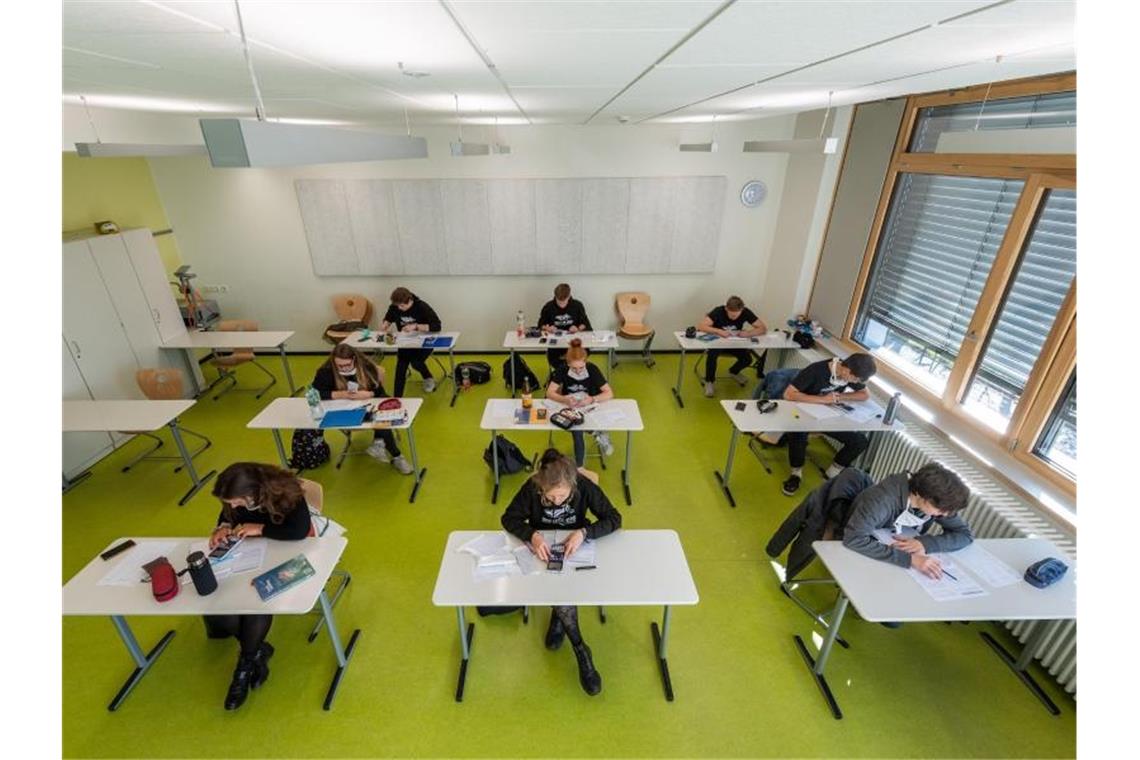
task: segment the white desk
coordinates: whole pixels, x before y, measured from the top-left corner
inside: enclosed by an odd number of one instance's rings
[[[473,575],[475,557],[457,548],[487,531],[455,531],[449,534],[432,598],[434,606],[456,607],[462,655],[455,701],[462,701],[474,625],[465,623],[464,606],[535,606],[539,605],[622,606],[664,605],[662,626],[651,622],[651,631],[667,700],[673,701],[673,692],[666,659],[671,605],[697,605],[699,596],[677,533],[672,530],[621,530],[596,540],[596,570],[585,572],[542,573],[531,575],[506,576],[476,581]],[[513,545],[522,543],[510,536]]]
[[[1058,557],[1070,567],[1063,579],[1045,589],[1037,589],[1023,580],[1013,585],[995,589],[981,579],[977,579],[988,595],[948,601],[936,601],[903,569],[887,562],[870,559],[847,548],[839,541],[815,541],[811,546],[841,589],[817,659],[812,658],[802,638],[797,635],[794,640],[836,719],[841,719],[842,713],[825,679],[824,669],[840,628],[848,603],[852,604],[863,619],[869,622],[912,622],[1029,620],[1034,621],[1072,619],[1076,617],[1076,564],[1047,539],[976,539],[975,543],[1022,574],[1032,563],[1047,557]],[[1042,642],[1045,627],[1038,623],[1017,660],[986,632],[980,634],[1054,715],[1060,711],[1026,670]],[[959,562],[958,569],[967,572]]]
[[[429,337],[451,338],[451,344],[446,348],[433,348],[433,352],[443,350],[448,351],[449,369],[443,376],[452,381],[453,391],[450,401],[450,406],[454,406],[460,388],[455,369],[455,349],[461,335],[459,331],[431,333],[400,334],[396,342],[389,344],[384,341],[384,333],[369,330],[369,336],[365,339],[363,329],[350,334],[343,342],[357,349],[379,353],[395,352],[402,348],[422,348],[424,340]]]
[[[684,407],[681,391],[683,380],[683,370],[685,363],[685,352],[690,351],[706,352],[711,349],[722,350],[735,350],[746,349],[761,357],[770,349],[780,350],[781,355],[780,367],[783,363],[783,356],[787,351],[800,350],[800,346],[783,331],[776,330],[753,338],[716,338],[712,340],[703,340],[699,338],[687,338],[683,331],[675,331],[673,335],[681,350],[676,383],[672,390],[680,407]],[[703,334],[698,331],[698,336]]]
[[[342,535],[293,541],[278,541],[266,539],[246,539],[267,542],[266,558],[260,570],[233,575],[220,580],[217,589],[207,597],[199,596],[192,584],[182,585],[179,594],[171,600],[160,603],[155,600],[148,583],[139,583],[133,587],[99,585],[99,581],[120,561],[129,561],[131,549],[106,561],[96,556],[63,587],[63,615],[109,615],[137,667],[108,706],[115,711],[151,667],[175,635],[171,629],[145,656],[126,620],[126,616],[281,614],[289,615],[306,614],[319,602],[337,661],[337,668],[324,702],[324,710],[330,709],[342,676],[355,647],[360,630],[352,632],[347,648],[342,646],[325,585],[344,551],[347,541]],[[251,583],[251,578],[303,553],[316,572],[314,577],[263,603]],[[192,543],[204,541],[206,536],[189,538],[135,538],[136,542],[151,541],[177,541],[179,546],[167,556],[176,570],[183,568]],[[108,549],[126,539],[120,538],[108,545]]]
[[[295,333],[291,331],[186,331],[185,333],[164,342],[161,348],[186,350],[187,360],[192,366],[196,360],[191,351],[197,349],[205,349],[213,352],[219,349],[236,349],[240,348],[259,349],[276,348],[280,354],[290,395],[294,395],[301,390],[294,382],[284,345]],[[200,393],[209,389],[199,389]]]
[[[321,429],[321,421],[312,419],[306,398],[276,398],[247,424],[248,429],[271,429],[283,468],[289,469],[289,463],[280,430],[311,429]],[[409,502],[413,504],[428,468],[420,468],[413,427],[414,421],[423,403],[422,398],[401,398],[401,403],[408,413],[408,422],[392,425],[375,425],[368,423],[351,427],[323,428],[328,430],[355,431],[374,431],[377,427],[395,430],[407,430],[414,477],[414,484]],[[381,399],[370,399],[352,402],[340,401],[332,402],[336,408],[377,404]],[[336,465],[339,469],[351,440],[346,440],[345,445]],[[321,402],[326,405],[331,402]]]
[[[632,432],[645,430],[636,399],[613,399],[595,405],[596,409],[586,413],[584,423],[570,430],[585,432],[599,431],[610,432],[626,432],[625,466],[622,472],[622,484],[627,505],[632,505],[629,475],[630,469]],[[493,444],[498,433],[504,431],[563,431],[548,421],[525,424],[518,424],[513,417],[513,410],[509,416],[503,411],[509,403],[512,410],[521,408],[521,400],[507,399],[488,399],[480,424],[481,429],[490,431],[492,444],[494,481],[492,504],[496,503],[500,485],[497,450]],[[621,411],[623,419],[616,421],[601,420],[597,413],[607,410]],[[534,405],[544,405],[544,399],[535,398]],[[548,417],[556,410],[548,407]],[[557,409],[565,408],[562,404]]]
[[[181,458],[184,467],[192,482],[192,488],[178,501],[182,506],[199,491],[217,472],[212,470],[202,477],[198,475],[191,456],[183,440],[177,417],[196,404],[195,400],[63,400],[62,428],[64,433],[73,432],[128,432],[139,431],[152,432],[168,426]],[[88,471],[73,480],[72,484],[88,476]]]
[[[799,433],[864,432],[871,436],[871,445],[864,455],[866,463],[872,461],[881,435],[902,430],[904,426],[898,416],[890,426],[882,424],[881,415],[860,422],[852,418],[848,412],[824,419],[817,419],[802,408],[809,406],[819,406],[779,400],[775,411],[760,414],[757,400],[723,400],[719,403],[731,422],[731,436],[723,477],[719,471],[714,471],[723,491],[731,506],[736,507],[735,500],[729,488],[729,484],[739,433],[749,434],[762,432]],[[878,406],[873,402],[851,402],[858,409],[866,405]],[[744,404],[743,411],[736,408],[738,404]],[[765,464],[765,469],[771,474],[770,469]]]
[[[582,340],[582,347],[591,351],[606,351],[606,378],[612,373],[614,354],[618,345],[616,334],[612,331],[586,331],[575,333],[564,332],[559,336],[552,334],[536,338],[519,337],[516,331],[507,331],[502,346],[510,351],[509,364],[511,369],[510,388],[515,388],[514,365],[514,352],[535,352],[568,348],[572,340],[577,339]]]

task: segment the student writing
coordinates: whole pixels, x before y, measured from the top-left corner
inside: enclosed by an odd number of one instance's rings
[[[554,298],[543,305],[539,318],[540,329],[545,334],[550,334],[558,331],[572,333],[592,330],[583,304],[572,297],[570,285],[566,283],[560,283],[554,290]],[[552,370],[564,361],[565,349],[552,348],[547,351],[548,362]]]
[[[573,407],[582,407],[610,400],[615,396],[599,367],[587,361],[587,354],[580,339],[574,338],[566,352],[565,363],[556,366],[545,396],[558,403]],[[583,432],[571,429],[575,461],[579,467],[585,464],[586,447]],[[593,433],[604,455],[611,455],[614,449],[608,435],[600,430]]]
[[[703,317],[697,326],[697,330],[724,338],[733,337],[750,337],[764,335],[767,331],[766,325],[747,307],[739,296],[734,295],[729,297],[724,305],[715,307]],[[705,397],[712,398],[715,394],[714,385],[718,361],[722,354],[730,354],[736,359],[729,371],[739,385],[743,386],[748,382],[742,373],[752,362],[754,355],[750,349],[711,349],[707,351],[705,369]]]
[[[442,328],[440,319],[432,307],[405,287],[397,287],[390,295],[390,304],[381,323],[381,332],[386,332],[390,325],[395,325],[398,331],[404,333],[427,332],[439,332]],[[432,352],[432,348],[418,348],[402,347],[397,349],[397,363],[395,373],[395,397],[403,396],[409,366],[415,368],[424,379],[423,389],[427,394],[435,390],[436,383],[426,362]]]

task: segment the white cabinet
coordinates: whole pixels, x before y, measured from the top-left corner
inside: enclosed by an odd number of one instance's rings
[[[184,333],[186,329],[181,313],[173,294],[170,279],[164,268],[155,242],[149,230],[138,229],[125,231],[120,236],[126,246],[131,263],[135,272],[144,297],[147,302],[161,341],[168,340]]]
[[[62,440],[63,472],[68,478],[73,478],[100,458],[112,450],[113,444],[110,434],[102,432],[63,433]],[[90,400],[92,397],[65,340],[63,346],[63,400]]]

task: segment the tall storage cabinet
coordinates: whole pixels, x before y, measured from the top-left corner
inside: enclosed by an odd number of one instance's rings
[[[144,399],[134,377],[139,368],[175,367],[182,372],[188,397],[193,386],[183,352],[162,350],[161,343],[186,331],[150,230],[141,229],[110,235],[70,240],[63,245],[63,386],[65,399]],[[68,434],[63,436],[63,468],[65,476],[74,476],[130,437],[122,434]]]

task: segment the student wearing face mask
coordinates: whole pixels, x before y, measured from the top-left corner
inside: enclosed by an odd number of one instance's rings
[[[383,384],[383,369],[352,347],[342,342],[334,347],[329,358],[317,371],[312,384],[323,400],[338,399],[364,400],[388,397]],[[366,449],[369,455],[381,462],[390,462],[397,471],[405,475],[412,474],[414,467],[402,456],[392,429],[376,428],[374,432],[374,442]]]
[[[570,285],[562,282],[554,290],[554,298],[542,307],[539,318],[540,329],[545,334],[551,334],[557,331],[572,333],[592,330],[583,304],[572,297]],[[548,362],[552,370],[564,361],[565,349],[552,348],[547,351]]]
[[[572,531],[563,544],[566,558],[571,558],[585,540],[597,540],[619,529],[622,523],[621,516],[599,486],[579,474],[574,462],[554,449],[548,449],[543,455],[536,470],[516,494],[502,515],[501,522],[504,529],[528,545],[539,560],[545,562],[550,559],[550,546],[540,531]],[[569,638],[577,661],[581,687],[591,696],[598,694],[602,687],[601,677],[594,665],[591,651],[582,638],[576,606],[554,606],[552,610],[550,623],[545,636],[546,647],[553,651],[561,647],[564,638]],[[597,520],[590,523],[586,513],[592,514]]]
[[[600,369],[588,360],[580,339],[574,338],[566,352],[565,362],[556,367],[546,393],[546,398],[571,407],[583,407],[612,399],[614,394]],[[586,451],[584,434],[580,431],[572,429],[575,462],[580,466],[584,466]],[[599,447],[606,456],[612,455],[614,449],[608,435],[600,430],[592,433],[598,443]]]
[[[764,335],[767,331],[766,325],[747,307],[739,296],[734,295],[729,297],[724,305],[718,306],[706,314],[695,328],[699,331],[724,338],[735,337],[751,337]],[[723,354],[732,355],[736,360],[729,371],[738,384],[744,386],[748,382],[743,373],[752,363],[754,355],[750,349],[742,349],[725,350],[709,349],[706,354],[705,365],[705,396],[712,399],[716,393],[714,385],[719,358]]]
[[[956,551],[969,545],[973,539],[969,526],[959,513],[965,509],[970,495],[969,490],[957,474],[937,463],[928,463],[912,474],[902,473],[889,476],[863,491],[852,501],[851,512],[843,531],[843,545],[870,558],[893,563],[904,568],[913,567],[931,578],[939,579],[943,572],[939,561],[930,554]],[[889,529],[894,537],[892,545],[884,545],[874,535],[875,529]],[[935,523],[941,527],[941,534],[929,536],[928,531]]]
[[[877,364],[868,353],[855,353],[842,360],[836,358],[812,363],[799,372],[784,391],[783,399],[799,403],[833,404],[848,401],[855,402],[867,400],[870,396],[865,383],[877,372]],[[826,432],[828,436],[840,442],[842,446],[826,473],[827,477],[833,477],[854,461],[870,445],[867,436],[854,432]],[[786,433],[791,474],[784,482],[782,488],[784,495],[793,496],[801,485],[803,467],[805,463],[808,437],[807,433]]]
[[[390,299],[391,303],[385,314],[380,327],[381,332],[387,332],[390,325],[394,325],[397,331],[403,333],[430,332],[439,332],[442,328],[440,319],[431,307],[406,288],[398,286],[391,294]],[[395,373],[395,397],[402,397],[404,390],[409,367],[415,368],[424,378],[423,388],[425,393],[432,393],[436,387],[436,382],[426,362],[433,352],[431,348],[403,348],[397,348],[397,361]]]
[[[211,550],[230,537],[262,537],[275,540],[294,541],[309,537],[311,524],[309,510],[298,479],[289,471],[266,464],[243,462],[229,465],[215,480],[211,493],[221,501],[221,511],[208,543]],[[272,615],[205,615],[208,634],[211,638],[235,637],[240,643],[239,657],[224,703],[225,710],[235,710],[244,703],[251,688],[258,688],[269,676],[268,662],[275,649],[265,640],[272,623]]]

